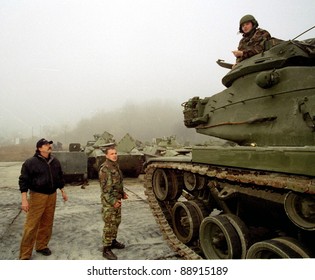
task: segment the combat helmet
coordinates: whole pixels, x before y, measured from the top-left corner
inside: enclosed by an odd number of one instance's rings
[[[258,27],[258,23],[254,16],[253,16],[249,14],[244,16],[240,19],[239,30],[240,31],[238,32],[243,33],[242,28],[243,27],[241,27],[243,23],[250,21],[253,23],[253,28],[257,28]]]

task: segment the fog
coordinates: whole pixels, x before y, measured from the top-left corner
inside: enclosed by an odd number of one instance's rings
[[[207,97],[224,89],[221,80],[228,70],[221,68],[214,62],[220,58],[232,63],[235,60],[231,52],[236,48],[241,37],[237,32],[240,18],[246,14],[253,14],[258,21],[260,27],[269,31],[272,36],[283,39],[292,39],[314,25],[315,2],[311,0],[274,1],[224,0],[219,1],[201,0],[119,0],[115,1],[103,0],[34,0],[30,1],[0,0],[0,142],[13,141],[17,138],[52,137],[66,143],[74,141],[84,142],[95,134],[108,130],[118,139],[128,131],[136,138],[150,139],[154,137],[178,134],[182,137],[195,138],[194,130],[184,128],[180,104],[193,96]],[[314,29],[298,39],[315,37]]]
[[[68,132],[64,130],[64,134],[59,135],[60,142],[66,143],[69,142],[78,142],[84,145],[87,140],[93,140],[93,135],[97,133],[101,134],[106,131],[112,134],[117,142],[127,133],[137,140],[144,142],[151,142],[152,138],[161,137],[175,136],[178,141],[184,144],[185,142],[198,143],[207,140],[206,136],[197,135],[194,129],[188,129],[184,126],[183,119],[182,107],[170,102],[157,100],[153,101],[143,102],[141,106],[134,104],[127,105],[119,110],[118,109],[112,112],[100,112],[91,118],[80,120],[76,128]]]

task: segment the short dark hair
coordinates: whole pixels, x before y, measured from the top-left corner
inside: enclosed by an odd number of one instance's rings
[[[104,151],[105,153],[106,154],[107,154],[109,150],[116,149],[116,145],[112,144],[114,145],[112,145],[105,147]]]

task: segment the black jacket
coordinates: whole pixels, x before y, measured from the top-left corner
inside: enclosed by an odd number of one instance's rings
[[[64,182],[62,169],[59,160],[50,155],[49,159],[46,159],[36,152],[33,157],[26,160],[23,164],[21,170],[21,174],[19,177],[19,185],[21,193],[29,190],[40,193],[47,194],[51,194],[55,192],[57,188],[63,188],[65,184]]]

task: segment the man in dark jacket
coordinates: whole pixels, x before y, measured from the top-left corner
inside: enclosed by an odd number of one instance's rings
[[[47,256],[52,254],[48,246],[52,233],[53,223],[57,197],[56,190],[60,188],[64,202],[68,200],[67,195],[64,190],[64,185],[63,174],[60,162],[51,155],[53,142],[42,138],[37,142],[35,155],[27,160],[22,164],[21,173],[19,177],[19,185],[22,196],[22,201],[21,208],[27,215],[24,227],[24,231],[20,247],[20,252],[19,259],[31,259],[34,244],[37,252]],[[26,196],[29,191],[29,198]]]

